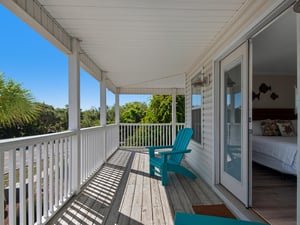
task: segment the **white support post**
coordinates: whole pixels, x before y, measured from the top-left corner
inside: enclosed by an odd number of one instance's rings
[[[104,75],[103,78],[102,82],[100,82],[100,102],[101,100],[100,105],[101,109],[100,114],[100,118],[101,126],[106,126],[106,79]]]
[[[100,83],[100,119],[100,124],[103,128],[104,126],[104,140],[103,138],[104,143],[102,145],[104,153],[104,161],[108,160],[107,159],[107,147],[106,138],[107,134],[106,123],[106,79],[105,75],[102,76],[102,80]]]
[[[80,70],[79,51],[80,47],[78,39],[72,39],[72,53],[69,57],[69,130],[77,132],[76,136],[72,138],[72,147],[71,160],[72,176],[71,178],[72,192],[79,193],[80,189],[80,176],[81,171],[80,168],[80,159],[81,161],[80,154]]]
[[[115,94],[115,123],[118,124],[120,123],[119,104],[119,92],[118,92],[116,93]]]
[[[172,92],[172,143],[174,143],[176,136],[176,89],[173,89]]]

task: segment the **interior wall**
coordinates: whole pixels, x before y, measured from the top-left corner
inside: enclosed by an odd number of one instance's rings
[[[274,76],[270,75],[255,75],[254,73],[253,80],[253,108],[295,108],[295,88],[297,80],[297,76],[285,75],[278,75]]]

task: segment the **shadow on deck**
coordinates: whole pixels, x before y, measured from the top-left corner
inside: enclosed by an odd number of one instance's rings
[[[221,201],[201,179],[191,180],[183,176],[169,173],[169,185],[163,188],[159,177],[149,177],[149,161],[147,152],[135,150],[119,149],[109,160],[82,189],[81,193],[72,198],[48,224],[56,224],[60,225],[67,224],[79,224],[88,225],[93,224],[97,225],[126,224],[133,224],[137,225],[142,224],[164,224],[169,225],[173,224],[174,213],[178,211],[182,212],[193,213],[192,205],[211,204],[221,203]]]

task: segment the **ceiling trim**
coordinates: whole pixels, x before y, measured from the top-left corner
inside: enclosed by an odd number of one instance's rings
[[[177,95],[183,95],[185,94],[185,90],[184,88],[118,88],[119,92],[119,94],[141,94],[166,95],[172,95],[174,90],[175,89]]]

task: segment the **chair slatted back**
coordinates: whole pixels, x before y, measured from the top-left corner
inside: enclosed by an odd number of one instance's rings
[[[191,138],[193,134],[193,132],[192,128],[184,128],[180,130],[177,135],[172,149],[172,153],[174,150],[174,152],[182,150],[186,150],[190,141]],[[170,158],[170,160],[179,164],[180,164],[182,159],[184,155],[185,154],[179,154],[177,155],[172,155]]]

